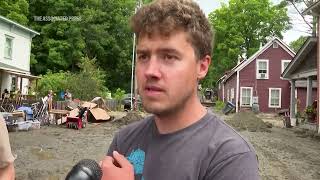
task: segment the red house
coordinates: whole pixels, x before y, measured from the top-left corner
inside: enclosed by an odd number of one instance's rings
[[[260,112],[270,113],[282,109],[289,109],[290,103],[290,82],[281,78],[282,73],[291,61],[295,55],[295,54],[283,41],[278,38],[273,38],[258,51],[248,59],[243,61],[236,66],[228,73],[218,80],[218,84],[219,88],[218,93],[219,98],[224,101],[232,101],[236,106],[236,112],[242,109],[251,108],[253,103],[259,104]]]

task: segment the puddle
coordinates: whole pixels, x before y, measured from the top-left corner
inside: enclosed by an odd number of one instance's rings
[[[42,148],[32,148],[31,151],[32,154],[38,157],[39,160],[46,160],[55,159],[55,158],[52,152],[49,151]]]

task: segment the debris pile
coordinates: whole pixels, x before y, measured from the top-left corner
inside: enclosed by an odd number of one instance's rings
[[[119,127],[122,126],[130,124],[130,123],[138,121],[143,119],[144,117],[140,114],[137,112],[131,111],[127,113],[127,115],[119,119],[115,119],[111,122],[113,123],[119,126]]]
[[[53,106],[51,101],[49,106],[49,101],[47,96],[38,101],[31,103],[26,103],[17,107],[11,104],[12,108],[8,111],[3,108],[4,100],[0,105],[0,111],[6,111],[4,112],[0,112],[4,118],[6,124],[9,131],[17,131],[33,129],[40,129],[40,126],[54,124],[58,125],[66,123],[67,127],[75,127],[77,130],[86,126],[87,122],[100,122],[109,121],[113,119],[106,111],[110,111],[106,105],[104,100],[100,97],[94,98],[91,102],[83,101],[76,99],[73,101],[62,101],[56,102],[56,106]]]
[[[271,123],[265,123],[252,112],[248,111],[250,112],[240,112],[235,115],[230,119],[226,119],[225,121],[234,128],[239,131],[242,131],[247,130],[251,132],[271,132],[270,128],[273,126],[269,124]]]

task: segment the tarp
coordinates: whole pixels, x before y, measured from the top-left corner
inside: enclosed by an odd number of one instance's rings
[[[32,116],[33,112],[31,108],[32,107],[23,106],[19,107],[17,110],[23,111],[27,114],[31,114]]]

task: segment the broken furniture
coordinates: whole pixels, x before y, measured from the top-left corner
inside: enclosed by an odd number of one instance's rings
[[[61,122],[60,124],[64,123],[62,122],[62,118],[66,116],[70,113],[68,110],[61,110],[53,109],[49,111],[49,117],[53,116],[52,120],[56,122],[55,123],[56,125],[60,125],[58,123],[58,119],[61,118]]]

